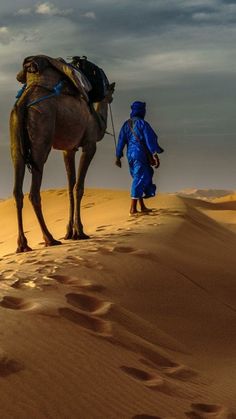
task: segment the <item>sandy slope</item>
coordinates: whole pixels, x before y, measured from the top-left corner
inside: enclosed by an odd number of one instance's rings
[[[147,216],[128,217],[129,196],[127,192],[88,190],[83,201],[83,218],[86,232],[92,235],[90,240],[79,242],[63,242],[62,246],[43,248],[41,235],[30,206],[25,200],[25,228],[29,242],[35,250],[27,254],[15,255],[16,227],[14,205],[11,200],[0,202],[0,253],[1,289],[0,312],[1,328],[0,365],[1,417],[8,418],[122,419],[155,418],[236,418],[236,311],[235,250],[236,240],[234,232],[236,201],[213,203],[175,196],[161,195],[150,202],[157,210]],[[62,237],[65,231],[67,208],[66,191],[44,191],[43,202],[48,226],[56,238]]]

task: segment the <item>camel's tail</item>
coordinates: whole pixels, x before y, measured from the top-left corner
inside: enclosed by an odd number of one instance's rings
[[[26,102],[22,97],[16,104],[13,109],[11,113],[10,120],[11,147],[11,153],[14,164],[23,159],[25,165],[26,165],[30,172],[32,171],[32,168],[36,168],[36,165],[33,160],[31,150],[31,146],[26,125],[26,121],[27,111]]]

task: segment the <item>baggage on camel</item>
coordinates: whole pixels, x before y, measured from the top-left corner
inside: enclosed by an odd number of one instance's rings
[[[73,56],[72,59],[71,65],[82,72],[86,77],[89,81],[92,87],[88,94],[90,102],[94,103],[95,102],[99,102],[104,99],[107,88],[109,86],[109,82],[107,77],[103,70],[93,63],[88,60],[86,56]]]
[[[93,103],[102,101],[104,99],[107,90],[109,86],[109,82],[103,70],[91,62],[85,57],[72,57],[72,63],[67,63],[63,58],[52,58],[45,55],[38,55],[34,56],[30,56],[25,58],[23,62],[23,69],[18,73],[17,80],[22,83],[26,83],[26,77],[27,79],[27,87],[34,84],[42,84],[50,89],[51,87],[51,83],[47,75],[44,80],[44,70],[48,67],[52,67],[61,73],[64,81],[70,82],[73,87],[88,102]]]
[[[50,90],[52,86],[52,84],[48,74],[44,73],[46,68],[51,67],[58,71],[61,75],[61,79],[68,82],[71,87],[84,98],[87,102],[89,101],[88,94],[89,90],[91,90],[91,85],[84,75],[80,73],[78,78],[78,73],[73,67],[69,65],[61,58],[52,58],[48,56],[44,55],[37,55],[35,56],[30,56],[25,58],[23,62],[23,67],[21,71],[17,74],[17,80],[20,82],[25,84],[27,79],[27,87],[34,85],[42,85]]]

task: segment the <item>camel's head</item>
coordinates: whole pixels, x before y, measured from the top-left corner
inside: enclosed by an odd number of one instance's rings
[[[111,103],[113,100],[113,94],[115,90],[115,82],[112,83],[107,86],[107,88],[106,93],[104,98],[103,101],[103,102],[107,103]]]
[[[23,66],[22,70],[18,73],[16,77],[18,81],[22,83],[26,83],[27,79],[27,73],[36,73],[40,74],[48,67],[48,63],[46,57],[42,55],[43,56],[30,56],[25,58],[23,62]]]

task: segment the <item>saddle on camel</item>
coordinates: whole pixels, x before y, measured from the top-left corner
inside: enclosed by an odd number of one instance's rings
[[[109,84],[107,78],[100,79],[101,84],[99,87],[100,95],[98,100],[91,104],[91,99],[98,98],[96,91],[86,75],[82,73],[77,63],[66,63],[62,58],[56,59],[43,55],[26,57],[23,63],[23,68],[17,75],[17,80],[24,84],[17,96],[17,100],[10,115],[11,153],[15,172],[14,195],[16,202],[18,225],[18,243],[17,252],[25,252],[31,250],[24,233],[22,212],[23,204],[23,183],[26,165],[33,175],[29,197],[40,225],[46,246],[61,244],[57,239],[56,241],[48,230],[43,216],[40,193],[44,165],[52,148],[63,151],[63,155],[68,179],[70,209],[66,235],[65,239],[84,239],[88,238],[83,229],[80,211],[81,201],[84,191],[84,184],[87,171],[91,161],[96,151],[96,143],[104,137],[107,125],[108,104],[112,103],[115,83]],[[77,176],[75,164],[75,153],[81,147],[81,154]]]

